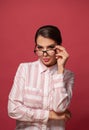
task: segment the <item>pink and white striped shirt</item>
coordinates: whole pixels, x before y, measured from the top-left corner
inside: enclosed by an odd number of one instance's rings
[[[64,121],[60,121],[50,120],[48,119],[50,110],[53,110],[60,113],[61,112],[65,111],[67,109],[71,99],[72,95],[72,91],[74,80],[74,75],[71,71],[67,70],[64,71],[64,74],[58,74],[57,71],[57,64],[51,67],[46,67],[40,60],[36,60],[38,61],[26,63],[22,63],[20,64],[16,73],[13,85],[11,91],[9,95],[8,108],[8,113],[11,118],[16,119],[16,130],[63,130],[65,129],[65,125]]]

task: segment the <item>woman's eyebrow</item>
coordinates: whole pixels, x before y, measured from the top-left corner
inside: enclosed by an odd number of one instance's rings
[[[37,43],[37,47],[43,48],[43,46],[42,46],[38,44]]]
[[[56,44],[52,44],[48,46],[46,47],[55,47]]]
[[[55,47],[56,44],[54,43],[49,45],[48,44],[47,48],[50,47]],[[44,47],[38,44],[36,45],[39,47],[45,48]]]

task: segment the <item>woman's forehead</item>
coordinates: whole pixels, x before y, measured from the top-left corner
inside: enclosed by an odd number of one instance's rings
[[[51,45],[55,45],[56,44],[55,41],[49,38],[44,38],[46,37],[39,36],[37,39],[37,45],[44,47],[47,47]]]

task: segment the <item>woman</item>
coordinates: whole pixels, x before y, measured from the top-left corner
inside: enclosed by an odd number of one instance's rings
[[[72,90],[74,82],[74,74],[69,70],[65,69],[65,65],[67,60],[69,57],[69,55],[65,48],[61,45],[62,41],[60,30],[55,26],[49,25],[45,25],[47,26],[43,26],[38,29],[35,35],[35,47],[34,51],[37,56],[38,56],[38,60],[33,62],[26,63],[22,63],[20,64],[16,73],[13,85],[11,91],[9,95],[8,104],[8,113],[11,118],[16,119],[16,130],[64,130],[65,128],[65,121],[69,119],[70,117],[70,113],[68,110],[68,106],[69,106],[72,95]]]

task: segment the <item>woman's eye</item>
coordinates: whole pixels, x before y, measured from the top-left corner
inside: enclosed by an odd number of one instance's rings
[[[42,49],[42,47],[41,46],[37,46],[38,49]]]
[[[38,50],[42,50],[43,48],[41,46],[37,46]]]
[[[48,50],[49,49],[52,49],[56,46],[49,46]]]

